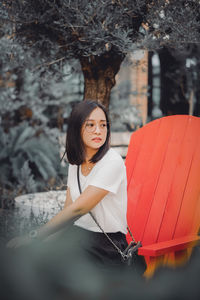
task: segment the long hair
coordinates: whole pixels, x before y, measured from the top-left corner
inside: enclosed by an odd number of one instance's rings
[[[102,109],[105,114],[106,119],[107,123],[107,135],[105,143],[101,146],[97,152],[90,160],[91,162],[95,163],[101,159],[105,154],[108,150],[110,146],[110,124],[107,112],[104,106],[101,104],[91,100],[86,100],[77,104],[72,110],[71,114],[69,118],[66,139],[66,148],[67,158],[70,164],[74,164],[78,165],[82,164],[85,160],[85,148],[82,140],[81,131],[83,125],[86,120],[94,109],[98,108]]]

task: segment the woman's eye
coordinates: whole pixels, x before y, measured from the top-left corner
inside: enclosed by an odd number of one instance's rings
[[[102,127],[100,128],[105,128],[106,126],[106,124],[104,123],[100,125]]]
[[[87,123],[86,126],[89,127],[93,127],[95,125],[92,123]]]

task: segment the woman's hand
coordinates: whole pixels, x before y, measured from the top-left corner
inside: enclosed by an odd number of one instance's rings
[[[23,246],[27,246],[31,244],[32,240],[32,238],[28,235],[24,235],[26,236],[19,236],[14,238],[9,241],[6,245],[7,248],[18,248]]]

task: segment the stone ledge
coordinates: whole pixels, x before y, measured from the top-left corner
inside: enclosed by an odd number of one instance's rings
[[[44,192],[32,194],[28,194],[16,197],[15,200],[16,207],[21,217],[24,217],[29,218],[32,214],[36,217],[37,217],[42,214],[43,214],[46,219],[50,219],[52,217],[58,212],[61,210],[64,204],[66,195],[66,191],[61,190],[63,191],[54,191]]]

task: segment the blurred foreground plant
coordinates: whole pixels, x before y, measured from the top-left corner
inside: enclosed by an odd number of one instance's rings
[[[200,251],[197,247],[191,259],[186,265],[175,270],[163,268],[158,270],[153,278],[147,281],[136,274],[130,269],[126,270],[102,268],[97,264],[93,263],[87,254],[80,246],[88,242],[87,235],[80,236],[76,236],[71,232],[63,231],[59,239],[41,243],[35,243],[30,247],[22,248],[18,250],[4,249],[0,249],[0,263],[1,267],[0,278],[0,294],[4,296],[3,300],[39,300],[84,299],[91,300],[95,299],[116,300],[126,299],[147,300],[186,300],[190,299],[195,300],[199,300],[200,294],[199,278],[200,274]]]

